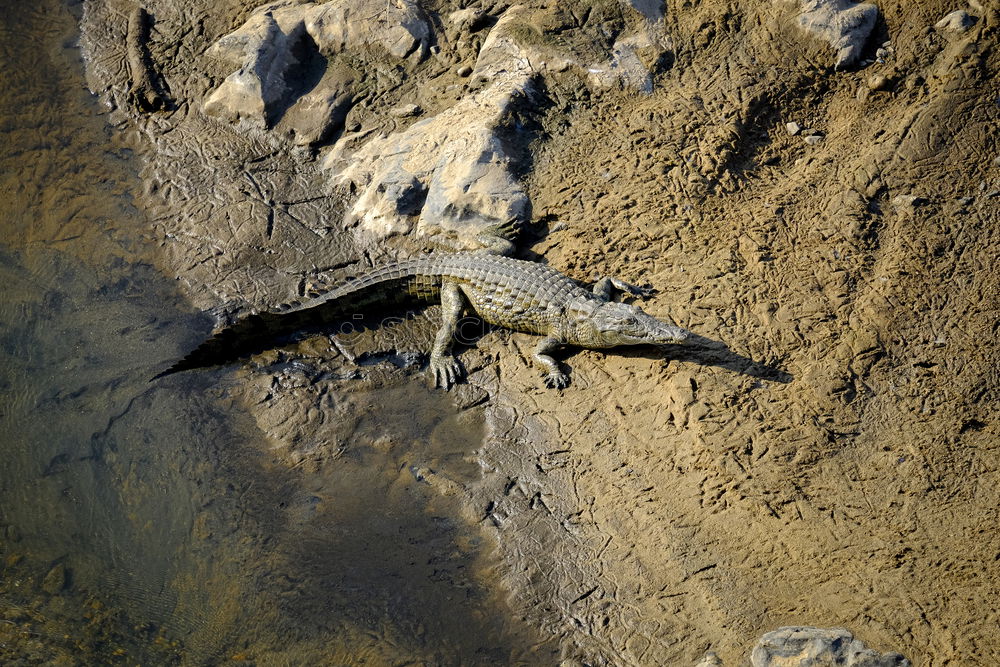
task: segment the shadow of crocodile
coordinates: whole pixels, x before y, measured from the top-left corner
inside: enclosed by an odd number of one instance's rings
[[[794,380],[794,376],[776,365],[764,363],[734,352],[723,342],[692,333],[683,344],[664,346],[638,346],[634,348],[619,348],[606,351],[620,356],[672,360],[706,366],[714,366],[756,379],[787,384]]]

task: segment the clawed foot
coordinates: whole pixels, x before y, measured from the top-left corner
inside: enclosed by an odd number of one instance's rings
[[[654,295],[656,291],[653,287],[645,286],[635,286],[630,284],[624,283],[625,287],[623,290],[634,296],[645,299]]]
[[[653,295],[656,291],[651,287],[645,286],[641,287],[630,284],[617,278],[609,277],[604,277],[597,281],[593,287],[593,293],[603,299],[611,301],[616,290],[621,293],[629,294],[641,298],[647,298]]]
[[[429,365],[434,379],[434,387],[440,387],[447,390],[453,385],[462,377],[463,371],[461,366],[457,360],[451,357],[442,357],[440,358],[432,358]]]
[[[569,385],[569,378],[567,374],[561,371],[552,371],[545,376],[545,384],[548,388],[561,389]]]

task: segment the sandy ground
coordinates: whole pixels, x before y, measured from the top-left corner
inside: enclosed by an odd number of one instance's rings
[[[669,2],[657,29],[670,47],[651,65],[652,92],[592,83],[577,68],[545,74],[543,101],[523,113],[532,131],[519,175],[532,205],[526,252],[584,282],[610,274],[658,289],[646,309],[729,346],[732,356],[711,358],[682,350],[672,354],[584,352],[568,355],[573,385],[562,391],[545,390],[528,362],[532,337],[492,331],[462,355],[471,377],[454,398],[456,409],[485,424],[480,446],[464,453],[478,468],[443,463],[424,480],[495,544],[496,564],[483,574],[505,598],[513,621],[533,627],[536,652],[510,653],[512,660],[551,665],[553,645],[567,664],[695,664],[708,649],[738,665],[761,634],[783,625],[846,626],[873,649],[900,651],[916,665],[984,665],[1000,663],[1000,578],[997,337],[1000,294],[992,269],[1000,252],[997,13],[987,8],[969,31],[950,35],[931,27],[955,6],[942,1],[883,2],[866,60],[886,41],[893,47],[871,64],[834,72],[829,49],[796,31],[793,3]],[[279,132],[238,132],[200,114],[200,103],[228,70],[203,54],[211,43],[243,22],[254,3],[152,2],[151,56],[168,84],[172,110],[147,114],[125,107],[122,35],[128,3],[109,0],[89,5],[83,25],[91,87],[116,108],[111,117],[141,158],[146,192],[135,193],[163,249],[154,260],[160,271],[178,278],[194,308],[230,316],[287,301],[312,281],[323,283],[435,243],[434,239],[370,237],[340,221],[351,197],[317,167],[323,150],[293,149]],[[279,465],[335,466],[337,443],[359,432],[343,425],[352,403],[323,404],[317,397],[359,390],[346,357],[324,342],[288,353],[337,375],[269,391],[278,376],[266,359],[238,372],[234,390],[271,444]],[[431,114],[452,104],[466,84],[454,70],[483,40],[441,39],[443,57],[385,67],[346,124],[400,125],[386,110],[414,98]],[[596,1],[583,17],[553,5],[527,2],[546,35],[559,35],[564,49],[583,58],[602,53],[601,35],[638,24],[631,8]],[[372,360],[362,389],[424,380],[408,366],[378,355],[424,349],[432,322],[418,322],[401,334],[356,343]],[[366,657],[387,661],[406,651],[375,642]],[[785,130],[790,121],[823,135],[815,144]],[[263,664],[280,649],[263,643],[247,650]],[[443,1],[424,5],[436,17],[459,7]],[[480,7],[500,16],[506,3]]]

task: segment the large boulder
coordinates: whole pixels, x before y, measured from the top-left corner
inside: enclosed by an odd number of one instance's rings
[[[529,213],[528,196],[511,170],[517,153],[511,139],[518,131],[511,121],[511,112],[520,101],[536,92],[532,83],[543,61],[511,36],[510,26],[519,20],[519,11],[510,11],[498,22],[484,42],[471,78],[488,84],[474,93],[469,93],[450,109],[411,125],[403,131],[371,139],[355,151],[347,151],[342,143],[326,156],[324,166],[333,171],[336,182],[352,184],[360,193],[350,213],[363,229],[381,237],[418,230],[423,235],[442,231],[456,233],[461,240],[470,242],[486,227],[513,219],[525,219]]]
[[[252,125],[264,128],[271,126],[276,108],[284,102],[290,90],[289,73],[299,62],[295,55],[296,47],[306,33],[303,20],[279,22],[270,11],[253,15],[238,31],[223,37],[209,49],[207,54],[239,65],[239,69],[232,73],[204,102],[203,109],[206,114],[234,122],[243,120]]]
[[[297,143],[313,143],[326,137],[331,127],[342,121],[350,104],[353,78],[340,72],[327,76],[307,94],[293,99],[294,87],[303,72],[301,58],[316,54],[329,58],[348,50],[360,50],[373,47],[384,50],[390,57],[422,59],[427,54],[432,33],[429,20],[413,0],[333,0],[324,4],[279,2],[265,5],[255,10],[241,27],[220,39],[207,50],[209,55],[239,66],[206,100],[203,106],[205,113],[234,122],[245,121],[252,126],[270,128],[287,110],[295,121],[288,123]]]
[[[866,42],[875,24],[879,11],[875,5],[856,3],[851,0],[801,0],[801,12],[798,17],[797,22],[801,29],[813,36],[829,43],[835,52],[834,69],[843,69],[851,66],[858,62]]]

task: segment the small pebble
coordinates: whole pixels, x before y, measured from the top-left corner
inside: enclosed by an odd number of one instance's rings
[[[884,75],[878,74],[870,76],[867,82],[867,85],[870,90],[877,91],[885,90],[888,85],[888,79]]]
[[[824,137],[821,135],[814,134],[804,137],[805,142],[810,145],[814,145],[818,144],[822,142]]]
[[[462,77],[467,77],[471,75],[473,70],[471,66],[465,65],[459,67],[456,71],[457,74]]]
[[[918,196],[908,195],[898,195],[893,197],[891,201],[893,205],[899,208],[914,208],[928,203],[926,199]]]
[[[889,52],[887,49],[883,48],[879,48],[876,52],[876,56],[880,59],[884,59],[888,57],[889,56]]]
[[[799,134],[802,130],[801,126],[795,122],[788,122],[785,126],[786,130],[790,135],[795,136]]]
[[[391,110],[391,115],[402,118],[405,117],[415,116],[422,112],[421,107],[416,104],[410,103],[402,105]]]

